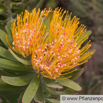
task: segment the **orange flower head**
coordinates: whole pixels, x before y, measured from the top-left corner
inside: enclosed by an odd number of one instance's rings
[[[88,33],[92,33],[89,31],[86,32],[85,26],[83,25],[82,25],[78,27],[79,23],[79,17],[78,19],[75,15],[72,20],[71,17],[71,13],[69,17],[67,14],[69,12],[65,11],[64,10],[63,15],[61,9],[56,8],[53,12],[52,10],[53,15],[51,20],[50,23],[50,28],[46,27],[47,28],[48,28],[45,33],[45,28],[41,30],[42,34],[43,32],[45,36],[43,36],[40,42],[32,43],[34,44],[33,46],[32,63],[34,70],[35,70],[39,73],[45,77],[53,79],[58,79],[60,76],[69,74],[71,72],[67,72],[77,66],[82,64],[88,61],[89,57],[90,59],[93,53],[93,51],[88,51],[88,50],[91,45],[90,43],[89,45],[90,40],[82,49],[81,46],[85,40],[86,41],[88,38],[89,37],[85,34]],[[64,15],[66,15],[65,17],[64,19]],[[74,69],[72,72],[75,71]],[[41,38],[41,37],[42,36],[38,37]]]

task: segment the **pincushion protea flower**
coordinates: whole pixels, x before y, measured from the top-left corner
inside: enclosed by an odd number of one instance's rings
[[[85,46],[81,49],[80,49],[82,44],[88,39],[88,36],[83,36],[86,32],[85,26],[83,25],[82,24],[79,28],[78,26],[79,24],[78,20],[80,20],[74,16],[72,20],[70,15],[68,20],[68,16],[65,16],[64,20],[63,21],[63,16],[68,14],[67,13],[65,10],[62,15],[61,11],[62,13],[62,10],[57,8],[57,9],[54,10],[52,18],[50,22],[50,26],[47,30],[44,35],[49,36],[45,39],[44,37],[43,39],[39,44],[37,41],[37,46],[35,46],[35,42],[32,44],[34,44],[33,51],[32,60],[32,64],[34,69],[45,77],[53,79],[55,79],[61,75],[66,75],[70,73],[68,71],[75,67],[84,63],[88,61],[89,58],[91,58],[91,56],[93,53],[93,51],[89,52],[90,51],[86,52],[89,48],[92,45],[88,43],[91,41],[88,42],[86,46]],[[40,34],[39,34],[39,35],[43,36]],[[64,73],[65,72],[67,73]]]
[[[0,77],[1,75],[0,84],[0,88],[5,91],[3,92],[0,91],[0,95],[2,95],[4,99],[5,98],[7,97],[5,90],[9,89],[9,92],[12,93],[14,89],[17,95],[12,95],[16,97],[17,99],[19,94],[20,96],[18,100],[19,102],[28,103],[34,103],[34,101],[38,101],[41,103],[46,103],[46,101],[52,102],[56,100],[52,99],[51,100],[51,95],[56,95],[56,96],[64,94],[75,94],[76,92],[81,90],[81,88],[78,84],[73,81],[74,80],[80,76],[84,69],[83,68],[78,70],[73,68],[84,63],[88,61],[89,57],[90,59],[92,55],[94,51],[94,50],[89,51],[87,50],[91,47],[90,41],[83,47],[81,46],[88,38],[91,33],[91,31],[86,31],[85,27],[83,24],[79,26],[79,19],[75,15],[72,20],[71,17],[71,13],[69,17],[68,15],[68,11],[64,11],[60,8],[56,8],[53,12],[52,9],[46,10],[45,8],[41,13],[39,8],[37,12],[36,13],[36,9],[35,9],[30,13],[26,10],[23,17],[23,13],[20,14],[22,15],[17,15],[17,20],[13,23],[9,21],[6,27],[5,28],[8,34],[8,35],[0,29],[0,38],[7,48],[3,47],[0,46],[0,68],[2,68],[2,70],[0,70]],[[22,89],[24,93],[18,92],[20,91],[17,91]],[[12,103],[11,99],[8,98],[6,99]],[[55,98],[57,101],[58,102],[58,98]]]

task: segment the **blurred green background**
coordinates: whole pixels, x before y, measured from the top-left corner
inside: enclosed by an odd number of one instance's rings
[[[86,68],[85,71],[78,80],[77,80],[82,87],[84,89],[79,93],[82,94],[103,94],[103,0],[0,0],[0,29],[4,30],[5,32],[5,27],[8,21],[10,20],[14,21],[16,18],[17,14],[21,14],[19,13],[24,12],[25,9],[29,11],[30,13],[33,9],[34,8],[39,8],[42,10],[45,8],[49,9],[47,8],[51,7],[53,10],[57,7],[60,7],[65,10],[68,10],[70,14],[71,11],[72,13],[72,17],[75,15],[80,18],[80,24],[84,24],[85,25],[87,29],[92,31],[92,34],[89,39],[91,40],[92,47],[90,48],[92,49],[96,49],[96,53],[93,56],[89,61],[89,62],[77,68],[81,68],[84,67]]]

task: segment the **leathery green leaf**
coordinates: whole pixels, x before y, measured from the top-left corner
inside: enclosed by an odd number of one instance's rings
[[[0,67],[5,69],[12,70],[21,71],[25,71],[32,70],[32,68],[28,68],[28,67],[18,62],[16,62],[4,59],[0,58]]]
[[[44,33],[45,35],[46,31],[47,33],[50,27],[50,22],[48,18],[43,18],[43,25],[47,27],[46,28]]]
[[[47,92],[52,95],[66,95],[75,94],[78,93],[74,90],[66,87],[64,87],[60,89],[56,89],[50,88],[45,86],[44,88],[46,92]]]
[[[80,91],[82,89],[78,84],[73,81],[69,79],[64,79],[62,80],[58,80],[58,82],[62,85],[72,89],[76,91]]]
[[[49,87],[56,88],[62,88],[62,86],[61,86],[54,81],[50,79],[46,78],[44,78],[44,80],[45,84]]]
[[[30,83],[25,92],[23,96],[22,101],[24,103],[30,103],[35,95],[37,91],[39,84],[39,80],[38,75],[35,75],[35,76]]]
[[[10,85],[4,82],[2,82],[4,81],[0,79],[0,91],[12,90],[19,89],[18,87]]]
[[[41,81],[41,79],[39,85],[39,86],[35,96],[34,99],[36,101],[40,103],[45,103],[45,101],[43,91],[43,85]]]
[[[65,75],[67,77],[72,76],[68,79],[75,80],[76,79],[83,73],[84,69],[84,68],[80,69],[79,69],[69,74]]]
[[[12,23],[13,22],[9,21],[6,26],[5,28],[9,36],[12,38],[12,34],[11,27]]]
[[[47,18],[51,21],[53,17],[53,12],[50,12],[47,17],[49,17]]]
[[[31,62],[23,59],[19,57],[9,48],[10,53],[15,57],[13,58],[15,58],[20,62],[26,65],[31,65]]]
[[[33,76],[34,75],[25,75],[27,76],[23,76],[13,77],[5,76],[1,76],[1,79],[8,84],[15,86],[23,86],[28,84],[31,80]]]
[[[86,37],[89,37],[91,33],[91,31],[87,31],[84,35],[80,36],[76,42],[80,41],[81,40]]]
[[[11,37],[6,34],[5,32],[0,29],[0,38],[3,43],[8,47],[9,46],[7,42],[7,39],[10,45],[11,45],[13,41]]]
[[[10,60],[17,61],[11,54],[8,50],[2,47],[0,47],[0,56],[4,57],[5,58]]]
[[[57,92],[55,89],[47,87],[45,87],[46,92],[47,92],[52,95],[63,95],[70,94],[70,93],[65,91],[61,91],[57,90]]]

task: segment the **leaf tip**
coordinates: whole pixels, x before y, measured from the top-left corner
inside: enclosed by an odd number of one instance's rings
[[[63,89],[63,87],[59,88],[57,89]]]
[[[8,48],[9,53],[10,52],[10,48]]]
[[[79,90],[75,90],[78,91],[78,92],[82,90],[82,88]]]
[[[9,20],[8,20],[7,23],[11,21]]]
[[[5,81],[2,79],[2,76],[0,77],[3,82]]]
[[[96,51],[96,49],[94,49],[94,54]]]
[[[92,31],[93,30],[89,30],[91,33],[89,34],[92,34]]]
[[[85,66],[85,69],[87,69],[87,66]]]

